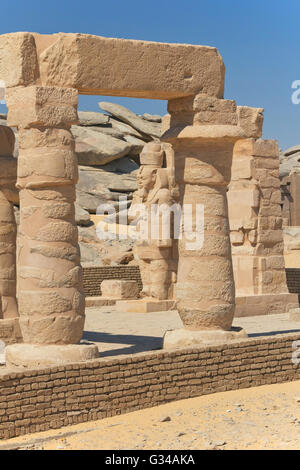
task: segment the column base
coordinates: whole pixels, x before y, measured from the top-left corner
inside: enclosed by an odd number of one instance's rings
[[[154,312],[176,310],[176,302],[173,300],[154,300],[143,299],[139,300],[124,300],[116,302],[116,310],[121,311],[128,313],[150,313]]]
[[[19,324],[19,319],[18,317],[16,318],[0,319],[0,340],[4,342],[7,345],[20,342],[22,341],[22,335]]]
[[[99,357],[98,347],[92,344],[50,345],[37,345],[27,344],[15,344],[8,346],[5,350],[5,354],[6,366],[11,367],[33,368],[40,367],[48,367],[58,365],[63,365],[69,363],[84,362],[88,360],[94,359]]]
[[[241,328],[236,328],[232,327],[230,331],[218,330],[199,330],[195,331],[183,329],[170,330],[165,333],[163,340],[163,349],[177,349],[189,347],[213,345],[224,344],[234,341],[246,339],[248,336],[246,332]]]
[[[111,306],[115,305],[117,300],[115,299],[110,299],[105,297],[99,296],[90,296],[85,298],[85,306],[88,307],[96,307]]]
[[[295,321],[300,322],[300,308],[298,308],[290,310],[289,315],[289,320],[291,321]]]
[[[284,293],[280,293],[276,294],[267,294],[243,296],[238,295],[235,299],[236,308],[235,309],[235,318],[242,317],[277,314],[287,313],[292,309],[299,307],[299,303],[298,294]]]

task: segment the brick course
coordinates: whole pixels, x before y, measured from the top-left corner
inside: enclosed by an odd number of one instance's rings
[[[288,289],[290,293],[295,293],[300,295],[300,269],[298,268],[286,268],[286,277],[287,281]]]
[[[154,351],[111,359],[101,358],[83,363],[21,372],[6,372],[0,369],[0,438],[9,438],[28,433],[38,432],[83,422],[100,419],[177,400],[218,392],[300,379],[300,366],[292,364],[293,341],[300,341],[300,334],[288,334],[256,339],[249,339],[227,345],[202,348],[171,351]]]
[[[107,266],[83,267],[83,279],[85,295],[88,296],[101,296],[101,290],[100,285],[103,280],[114,279],[133,280],[137,282],[140,290],[142,290],[142,283],[141,278],[140,271],[138,266]]]

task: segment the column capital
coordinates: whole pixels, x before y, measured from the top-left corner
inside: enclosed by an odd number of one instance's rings
[[[263,114],[263,109],[240,106],[236,106],[236,101],[220,99],[203,94],[200,94],[188,97],[170,100],[168,104],[168,110],[170,114],[170,123],[169,127],[162,136],[163,141],[174,143],[177,140],[194,139],[198,141],[206,141],[208,142],[224,140],[233,143],[239,139],[250,138],[258,138],[262,136]]]
[[[6,89],[6,98],[8,109],[7,126],[22,128],[41,127],[45,127],[49,128],[54,127],[69,128],[74,124],[78,123],[77,107],[78,101],[78,90],[71,88],[48,87],[38,86],[28,86],[26,87],[21,86],[17,87]]]

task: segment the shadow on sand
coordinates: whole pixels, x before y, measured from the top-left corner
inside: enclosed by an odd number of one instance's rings
[[[163,337],[159,337],[147,336],[119,334],[116,335],[112,334],[99,332],[85,331],[83,335],[83,340],[96,343],[100,343],[100,353],[101,357],[114,356],[126,354],[133,354],[141,352],[155,350],[162,348]],[[101,351],[101,343],[122,344],[122,345],[127,344],[130,346],[116,349]]]

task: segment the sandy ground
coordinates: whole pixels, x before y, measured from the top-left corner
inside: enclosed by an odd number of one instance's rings
[[[39,450],[142,450],[174,450],[213,449],[217,450],[286,449],[300,450],[300,381],[290,383],[271,385],[248,389],[215,394],[176,402],[107,419],[66,427],[62,429],[29,435],[0,442],[0,450],[16,448]]]

